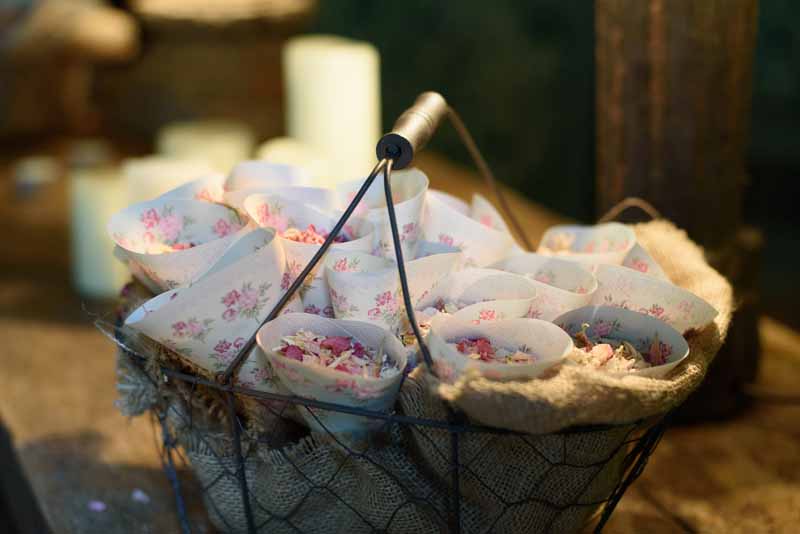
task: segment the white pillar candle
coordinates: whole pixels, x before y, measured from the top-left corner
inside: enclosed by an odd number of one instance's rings
[[[159,132],[157,142],[158,152],[163,155],[177,158],[203,160],[220,172],[227,173],[239,161],[250,159],[255,143],[255,138],[251,129],[245,123],[223,120],[198,120],[172,123],[165,126]]]
[[[286,102],[286,122],[288,135],[320,152],[322,156],[331,161],[332,171],[326,175],[330,182],[322,185],[333,185],[337,182],[350,180],[366,175],[376,162],[375,147],[381,134],[380,59],[376,48],[368,43],[334,36],[312,35],[291,39],[283,49],[283,62]]]
[[[149,156],[141,158],[133,158],[123,161],[122,170],[126,186],[128,204],[136,203],[150,200],[189,181],[207,176],[216,172],[205,160],[179,159],[163,156]]]
[[[114,243],[106,233],[106,224],[113,214],[126,206],[126,188],[118,168],[113,167],[76,168],[70,172],[71,233],[71,259],[73,284],[81,295],[94,298],[111,298],[117,296],[121,288],[129,278],[127,268],[113,256]]]

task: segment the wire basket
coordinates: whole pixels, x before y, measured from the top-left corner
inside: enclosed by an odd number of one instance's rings
[[[183,532],[191,532],[186,505],[176,469],[176,457],[190,465],[199,483],[209,518],[220,531],[257,533],[388,532],[395,533],[574,532],[596,519],[595,531],[601,531],[625,491],[641,473],[665,430],[667,414],[623,425],[599,425],[567,429],[556,433],[535,435],[474,424],[425,387],[418,370],[404,377],[393,412],[386,413],[236,386],[233,377],[255,344],[255,333],[224,372],[212,377],[163,347],[141,340],[118,324],[110,334],[122,349],[118,363],[124,413],[134,415],[150,409],[159,423],[163,435],[162,462],[175,491],[177,510]],[[311,261],[301,272],[262,323],[274,320],[324,255],[378,175],[383,173],[385,197],[406,312],[427,369],[433,369],[431,357],[417,324],[409,294],[390,183],[393,165],[404,157],[400,146],[383,145],[387,156],[379,161]],[[326,414],[332,411],[371,419],[373,432],[358,440],[331,432],[325,424]],[[522,241],[529,244],[497,188],[494,178],[457,115],[450,108],[446,110]],[[296,423],[302,415],[316,421],[320,430],[313,432]],[[428,129],[430,115],[420,124]],[[434,100],[434,109],[444,103]]]
[[[413,374],[404,381],[395,413],[387,414],[219,384],[188,373],[174,365],[153,366],[137,355],[122,349],[119,362],[120,375],[139,383],[153,402],[148,405],[162,429],[162,458],[167,477],[172,481],[182,532],[191,532],[185,499],[178,482],[177,459],[189,465],[200,485],[203,502],[212,522],[220,531],[256,533],[379,532],[575,532],[596,519],[595,531],[600,532],[629,485],[640,475],[665,429],[665,416],[623,425],[572,428],[553,434],[531,435],[448,420],[446,404],[425,391]],[[328,411],[360,415],[379,421],[379,427],[364,441],[352,442],[326,430],[323,414]],[[311,434],[291,419],[294,410],[303,410],[315,418],[324,432]]]

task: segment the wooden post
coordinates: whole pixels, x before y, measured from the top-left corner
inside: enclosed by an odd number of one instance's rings
[[[743,187],[746,181],[744,157],[749,125],[752,70],[756,28],[757,0],[596,0],[597,124],[597,203],[601,214],[624,197],[634,195],[651,200],[664,215],[688,230],[691,236],[705,246],[714,248],[724,244],[740,224]]]
[[[727,412],[739,404],[741,385],[754,378],[758,346],[755,288],[760,235],[742,227],[741,214],[746,181],[745,156],[749,131],[752,75],[757,20],[757,0],[595,0],[596,60],[597,209],[600,215],[627,196],[639,196],[651,202],[666,217],[688,231],[690,236],[705,247],[710,262],[733,282],[740,305],[728,340],[702,389],[708,399],[693,405],[714,415]]]

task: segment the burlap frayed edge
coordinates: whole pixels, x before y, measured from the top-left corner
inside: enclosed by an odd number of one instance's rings
[[[714,322],[704,329],[689,336],[690,355],[667,379],[654,379],[637,376],[615,377],[587,368],[563,366],[549,377],[522,382],[501,383],[486,379],[475,373],[466,373],[453,385],[444,384],[428,373],[422,373],[420,379],[437,394],[457,407],[472,419],[483,424],[536,434],[558,431],[574,425],[628,423],[667,412],[682,402],[702,381],[709,366],[725,338],[733,310],[733,292],[730,283],[706,263],[702,249],[690,240],[684,232],[663,219],[633,226],[639,242],[661,266],[675,284],[703,298],[716,308],[719,313]]]

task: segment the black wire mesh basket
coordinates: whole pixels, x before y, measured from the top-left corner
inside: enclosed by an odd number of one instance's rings
[[[105,329],[121,348],[118,362],[122,412],[132,416],[150,410],[162,430],[162,463],[175,492],[176,506],[182,532],[191,531],[183,489],[177,471],[179,462],[188,464],[196,477],[210,521],[221,531],[255,533],[390,532],[395,533],[574,532],[594,523],[594,531],[601,531],[625,491],[641,473],[664,432],[667,414],[620,425],[600,425],[572,428],[549,434],[533,435],[475,424],[447,404],[420,381],[421,368],[404,377],[394,409],[387,413],[240,387],[231,379],[255,344],[255,333],[224,372],[212,377],[168,349],[123,328],[121,316],[115,326]],[[387,208],[406,312],[427,369],[433,369],[431,358],[412,311],[389,179],[396,161],[408,165],[412,156],[403,152],[420,147],[426,139],[394,144],[390,133],[378,147],[384,154],[316,254],[262,323],[273,320],[321,259],[377,176],[383,172]],[[325,426],[325,413],[336,412],[370,419],[372,431],[366,437],[355,439],[332,432]],[[445,108],[523,242],[528,243],[496,187],[492,175],[457,115]],[[317,432],[297,423],[301,414],[318,422]],[[420,122],[428,138],[436,127],[427,118]]]
[[[177,511],[183,532],[191,532],[186,503],[178,477],[177,464],[189,465],[198,483],[211,522],[221,531],[257,533],[290,532],[572,532],[595,522],[594,530],[600,532],[629,485],[639,476],[665,429],[665,416],[624,425],[579,427],[551,434],[532,435],[475,425],[463,420],[448,418],[448,406],[427,391],[412,373],[404,382],[394,413],[373,412],[219,384],[186,372],[179,364],[153,366],[138,355],[121,350],[119,362],[120,374],[127,382],[138,381],[163,435],[161,452],[164,468],[175,492]],[[379,425],[365,440],[354,442],[327,430],[323,421],[325,411],[345,412],[377,420]],[[323,432],[311,433],[292,419],[291,410],[303,410],[316,419]]]

